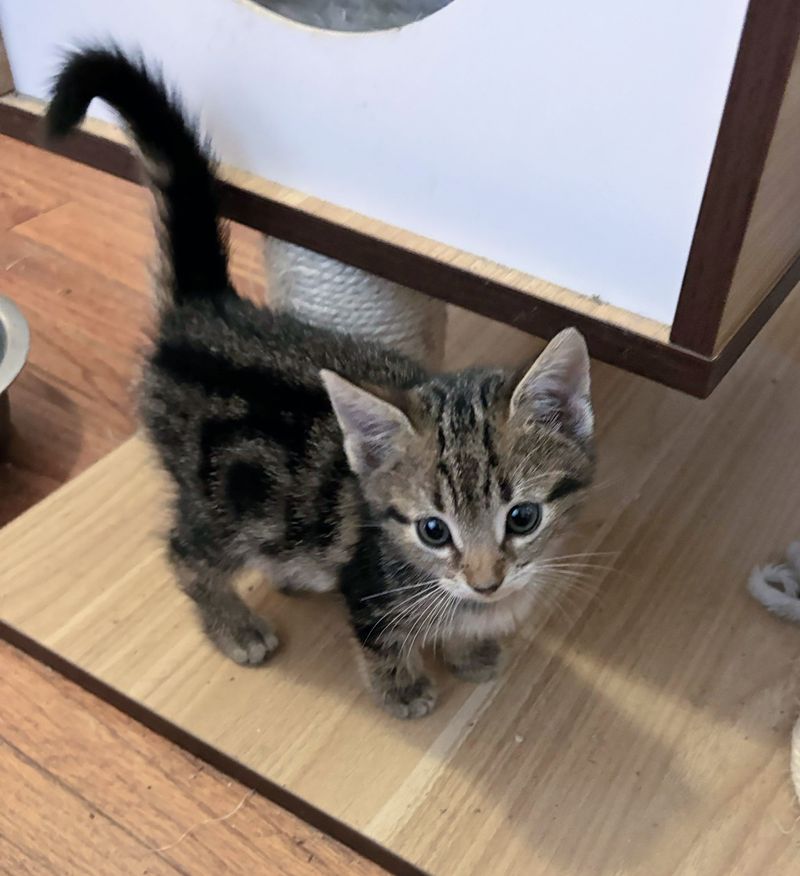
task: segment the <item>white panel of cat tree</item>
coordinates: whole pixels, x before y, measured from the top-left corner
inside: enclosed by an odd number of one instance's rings
[[[246,0],[5,0],[0,20],[18,92],[44,98],[62,47],[110,37],[163,63],[164,71],[201,115],[224,160],[289,186],[666,323],[672,320],[747,5],[744,0],[457,0],[429,17],[399,30],[345,35],[297,25]],[[91,112],[108,118],[97,104]]]

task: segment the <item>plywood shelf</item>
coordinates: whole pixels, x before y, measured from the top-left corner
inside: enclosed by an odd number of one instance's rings
[[[800,691],[796,629],[768,617],[743,589],[748,570],[796,536],[796,493],[784,474],[800,466],[794,391],[800,382],[795,300],[786,320],[770,327],[712,401],[703,406],[602,365],[595,365],[595,400],[601,415],[599,484],[569,550],[610,552],[588,584],[598,595],[575,592],[560,614],[537,616],[518,640],[508,672],[497,684],[470,688],[443,676],[443,704],[430,717],[413,725],[392,720],[371,704],[355,672],[345,615],[333,598],[286,599],[250,578],[248,598],[275,618],[286,643],[272,665],[254,671],[235,667],[211,649],[198,630],[190,605],[173,583],[162,550],[164,486],[141,439],[135,438],[0,533],[0,615],[7,635],[123,700],[138,716],[228,768],[242,769],[251,782],[373,854],[378,848],[433,874],[486,872],[596,876],[746,876],[794,874],[799,830],[787,769],[789,735]],[[508,329],[460,313],[454,320],[450,364],[504,357],[508,362],[532,355],[532,341]]]

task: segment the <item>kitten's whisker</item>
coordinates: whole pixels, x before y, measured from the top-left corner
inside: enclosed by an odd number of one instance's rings
[[[448,607],[450,599],[450,594],[444,591],[443,596],[439,601],[433,614],[430,618],[422,642],[422,648],[427,643],[429,636],[432,636],[433,645],[435,650],[435,645],[438,633],[438,628],[439,620],[443,613]]]
[[[422,594],[415,594],[411,599],[407,600],[409,604],[406,609],[402,611],[398,611],[396,607],[391,608],[377,620],[370,630],[367,636],[367,642],[371,637],[373,632],[378,625],[387,621],[388,618],[392,620],[380,630],[380,635],[385,636],[400,625],[405,619],[412,615],[417,606],[423,603],[428,599],[430,594],[426,592]]]
[[[575,600],[579,597],[583,597],[589,600],[595,599],[600,591],[600,587],[589,586],[581,582],[577,582],[565,580],[561,580],[544,577],[539,580],[539,583],[545,586],[547,594],[559,598],[569,598]]]
[[[552,561],[575,559],[579,559],[585,557],[615,557],[621,554],[620,550],[614,551],[581,552],[570,554],[565,554],[557,556],[542,558],[546,561],[554,560]]]
[[[448,600],[444,608],[441,616],[438,622],[436,633],[436,643],[440,642],[444,647],[444,641],[447,634],[451,628],[451,620],[457,604],[457,600],[451,596]]]
[[[584,603],[573,602],[569,603],[575,616],[571,616],[565,607],[566,597],[576,595],[569,590],[560,590],[556,588],[542,591],[541,596],[545,608],[551,611],[557,610],[570,624],[575,624],[582,613],[590,603],[593,594],[587,594],[590,598]]]
[[[395,605],[390,608],[391,613],[400,615],[402,617],[408,617],[416,612],[420,606],[422,606],[436,595],[438,588],[432,587],[423,592],[414,594]]]
[[[534,567],[535,571],[549,571],[560,572],[569,574],[571,573],[583,575],[589,575],[594,574],[599,569],[603,571],[614,571],[613,567],[601,567],[591,566],[587,567],[582,564],[541,564]]]
[[[423,606],[430,599],[430,594],[426,593],[410,604],[403,611],[389,611],[388,616],[393,618],[392,621],[386,629],[386,632],[397,629],[402,624],[415,616],[418,609]]]
[[[525,585],[529,583],[533,584],[558,579],[560,583],[575,584],[576,586],[588,582],[597,582],[597,586],[601,586],[602,580],[594,571],[584,571],[580,569],[551,567],[534,565],[518,571],[507,578],[508,584],[515,584],[521,582]]]
[[[598,563],[567,561],[557,561],[553,562],[546,562],[538,564],[540,567],[557,568],[597,569],[606,570],[616,570],[617,567],[610,565]]]
[[[457,613],[461,603],[460,597],[454,595],[451,609],[446,620],[445,630],[451,630],[454,624]]]
[[[451,599],[449,593],[443,602],[435,618],[431,628],[433,653],[435,657],[437,652],[437,648],[442,630],[442,621],[450,606]]]
[[[432,642],[435,654],[436,645],[439,636],[441,620],[449,607],[451,598],[449,592],[443,591],[443,598],[440,602],[438,607],[431,621],[423,643],[423,648],[429,634],[432,634]]]
[[[419,633],[424,627],[427,618],[436,605],[441,595],[441,591],[434,595],[430,604],[422,607],[417,618],[412,624],[409,631],[404,640],[400,650],[410,657],[414,644]]]
[[[611,564],[603,562],[597,562],[593,560],[586,561],[582,560],[545,560],[538,561],[537,565],[546,565],[585,568],[583,567],[596,568],[612,569],[616,567]]]
[[[590,579],[595,579],[602,578],[604,574],[616,573],[619,571],[611,567],[592,567],[556,566],[540,566],[535,569],[535,572],[550,571],[557,573]]]
[[[572,624],[573,620],[568,614],[553,593],[544,592],[540,594],[541,596],[541,600],[545,609],[547,610],[550,616],[557,610],[564,616],[568,623]]]
[[[392,611],[397,611],[405,606],[415,603],[415,600],[423,601],[434,594],[439,589],[433,586],[420,593],[414,593],[392,607]]]
[[[558,573],[571,574],[591,580],[604,580],[609,575],[631,580],[635,579],[633,574],[613,566],[606,566],[598,564],[574,564],[564,565],[556,564],[556,565],[535,566],[536,571],[552,571]]]
[[[425,630],[429,618],[435,610],[442,596],[441,592],[433,597],[430,604],[423,608],[416,623],[412,626],[412,634],[411,639],[408,645],[408,652],[409,656],[413,652],[415,644],[420,635]]]
[[[598,590],[603,583],[594,576],[584,576],[571,572],[567,572],[548,570],[541,570],[536,573],[535,581],[553,583],[565,588],[570,587],[577,589],[583,587],[593,587]]]
[[[391,607],[397,609],[409,602],[413,600],[418,596],[423,596],[427,593],[433,593],[436,589],[436,584],[426,583],[421,587],[410,588],[411,592],[407,592],[402,595],[399,602],[393,603]]]
[[[593,598],[602,591],[600,586],[587,584],[585,582],[551,579],[546,579],[541,582],[555,591],[571,598],[584,597],[589,597]]]
[[[544,560],[533,564],[537,568],[569,569],[584,570],[595,570],[617,572],[622,572],[617,566],[603,563],[575,561],[571,560]]]
[[[376,627],[388,618],[393,618],[391,622],[380,631],[382,635],[386,635],[396,626],[413,613],[417,606],[425,602],[432,593],[434,588],[432,588],[421,593],[415,593],[400,603],[392,606],[374,623],[367,636],[368,641]]]
[[[389,588],[385,590],[374,593],[362,598],[362,602],[378,598],[383,596],[426,587],[436,583],[435,579],[405,586],[399,587]]]
[[[426,613],[417,633],[409,646],[409,652],[413,651],[416,642],[422,634],[421,647],[424,648],[431,621],[435,615],[443,597],[440,593],[433,602],[432,605]]]

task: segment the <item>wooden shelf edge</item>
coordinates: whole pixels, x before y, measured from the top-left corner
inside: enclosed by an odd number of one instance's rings
[[[750,0],[748,7],[689,255],[670,337],[671,341],[709,355],[714,354],[726,306],[784,98],[800,36],[800,6],[793,0]]]
[[[668,327],[534,278],[370,219],[231,167],[223,167],[223,212],[231,220],[322,253],[401,284],[543,338],[548,338],[572,324],[584,334],[593,357],[697,397],[706,398],[789,292],[783,278],[730,341],[715,357],[704,356],[668,341]],[[129,180],[139,181],[139,168],[120,131],[112,125],[91,120],[59,144],[42,143],[40,124],[44,103],[13,93],[0,97],[0,133],[30,143]]]
[[[388,849],[254,771],[240,762],[218,750],[55,652],[36,640],[0,619],[0,639],[52,669],[90,693],[239,783],[252,790],[396,876],[424,876],[423,872]]]

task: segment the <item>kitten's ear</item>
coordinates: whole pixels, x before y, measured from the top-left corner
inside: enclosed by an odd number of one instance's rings
[[[594,422],[590,396],[590,362],[585,341],[580,333],[574,328],[567,328],[554,337],[516,386],[510,402],[510,415],[552,424],[563,431],[580,440],[587,440],[592,436]]]
[[[413,427],[405,414],[392,404],[353,384],[333,372],[322,369],[320,374],[344,436],[344,447],[350,466],[355,473],[361,475],[373,472],[401,450],[404,439],[414,435]]]

